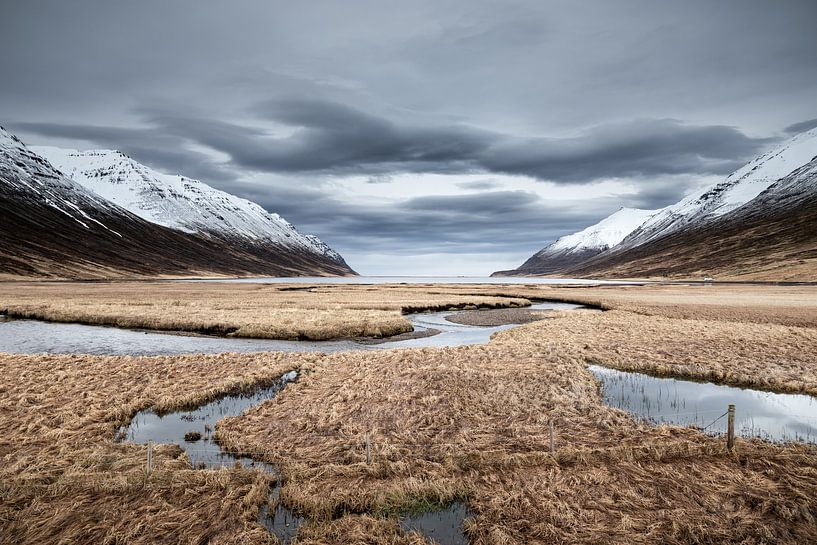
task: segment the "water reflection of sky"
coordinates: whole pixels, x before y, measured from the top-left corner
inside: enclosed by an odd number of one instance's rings
[[[757,436],[772,440],[795,440],[817,443],[817,399],[811,396],[792,394],[780,394],[691,381],[652,377],[644,374],[623,372],[591,364],[589,368],[602,382],[602,392],[605,403],[657,423],[671,423],[681,425],[707,426],[725,412],[729,404],[736,405],[736,431],[744,436]],[[706,430],[716,433],[725,433],[727,418],[723,417]]]
[[[453,312],[439,312],[407,316],[418,332],[430,328],[440,330],[440,334],[429,337],[371,345],[360,344],[351,340],[321,341],[296,341],[181,335],[69,323],[56,323],[31,320],[12,320],[0,321],[0,352],[33,354],[38,353],[85,354],[102,355],[167,355],[197,353],[250,352],[274,351],[291,352],[334,352],[356,350],[373,350],[399,348],[456,346],[488,343],[492,333],[515,326],[480,327],[455,324],[444,319]],[[527,308],[536,309],[570,310],[580,306],[563,303],[540,303]]]

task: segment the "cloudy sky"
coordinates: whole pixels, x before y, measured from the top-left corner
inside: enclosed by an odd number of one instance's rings
[[[267,0],[16,1],[1,0],[0,9],[0,122],[28,143],[80,148],[116,148],[159,170],[184,174],[257,202],[331,244],[362,274],[483,274],[514,267],[553,239],[588,226],[623,206],[654,208],[670,204],[697,187],[712,183],[790,133],[817,125],[817,1],[742,0],[663,2],[653,0],[488,2],[480,0],[275,2]]]

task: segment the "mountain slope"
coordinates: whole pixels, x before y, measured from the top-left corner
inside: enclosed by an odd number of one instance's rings
[[[784,143],[758,157],[728,176],[725,180],[659,211],[645,222],[622,242],[621,248],[635,247],[656,238],[665,236],[688,225],[698,223],[724,215],[744,205],[759,195],[777,181],[811,160],[817,152],[817,130],[811,130],[797,135]]]
[[[515,270],[495,272],[492,276],[503,276],[517,274],[525,275],[532,274],[548,274],[577,265],[615,246],[657,211],[628,208],[621,209],[597,223],[579,232],[561,237],[555,242],[536,253]]]
[[[330,259],[342,266],[346,266],[342,257],[315,236],[302,234],[277,214],[269,213],[257,204],[211,187],[199,181],[177,175],[169,175],[158,172],[117,151],[107,150],[80,151],[34,145],[30,149],[47,160],[65,175],[95,193],[152,223],[187,232],[205,235],[233,242],[240,242],[263,246],[267,244],[290,247],[297,251],[307,251]]]
[[[207,274],[256,275],[350,274],[351,270],[334,260],[306,250],[296,251],[289,247],[270,245],[259,247],[229,243],[209,236],[184,232],[151,223],[92,192],[64,176],[47,161],[27,148],[21,141],[0,127],[0,253],[0,275],[75,278],[97,278],[151,275],[203,275]]]
[[[706,275],[775,280],[817,280],[817,232],[814,228],[817,193],[814,161],[817,156],[817,130],[813,129],[796,136],[752,161],[719,183],[649,216],[618,244],[584,259],[565,262],[544,272],[509,271],[514,274],[558,274],[563,276],[624,277],[698,277]]]
[[[690,223],[667,234],[635,247],[617,249],[564,271],[567,275],[606,277],[694,277],[713,276],[717,278],[805,281],[817,280],[817,191],[817,158],[811,161],[778,181],[746,205],[700,223]]]

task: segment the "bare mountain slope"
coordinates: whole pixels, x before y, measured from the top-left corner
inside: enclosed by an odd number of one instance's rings
[[[0,211],[3,223],[0,229],[0,274],[12,276],[95,278],[149,275],[200,275],[204,274],[255,275],[319,275],[354,274],[345,264],[329,256],[276,244],[231,243],[205,234],[190,233],[151,223],[67,178],[47,161],[27,148],[20,140],[0,127]]]

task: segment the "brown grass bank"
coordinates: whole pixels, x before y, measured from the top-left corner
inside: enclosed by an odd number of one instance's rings
[[[271,537],[254,521],[270,482],[248,470],[193,471],[175,447],[158,447],[156,472],[147,480],[143,470],[145,447],[114,443],[114,429],[136,411],[151,406],[170,409],[270,380],[297,366],[305,372],[275,399],[219,425],[216,433],[225,445],[281,465],[287,480],[280,497],[289,505],[314,518],[300,533],[301,544],[420,544],[420,537],[401,534],[393,518],[379,516],[421,504],[465,498],[475,517],[468,530],[473,545],[545,543],[807,543],[817,541],[817,447],[773,445],[739,440],[736,454],[726,454],[723,442],[680,427],[649,428],[602,404],[594,377],[585,368],[589,359],[614,367],[703,376],[791,391],[814,392],[817,387],[817,328],[754,322],[757,315],[723,305],[716,319],[696,320],[653,311],[651,316],[620,310],[602,313],[565,313],[501,333],[489,345],[441,349],[397,350],[332,354],[268,354],[166,357],[0,356],[0,536],[12,543],[271,543]],[[556,422],[556,454],[549,453],[549,421]],[[363,434],[371,435],[373,464],[367,465]],[[793,304],[778,316],[803,315]],[[357,513],[332,519],[345,511]]]
[[[506,289],[496,286],[402,286],[332,285],[217,283],[127,282],[115,283],[30,283],[0,283],[0,309],[15,317],[122,327],[262,338],[323,340],[348,337],[384,337],[412,331],[411,324],[401,313],[411,311],[485,307],[502,308],[529,305],[524,293],[538,293],[523,287]]]
[[[787,325],[813,328],[817,326],[817,286],[731,285],[660,285],[638,286],[574,287],[542,287],[542,298],[587,304],[607,309],[623,310],[640,314],[700,320],[760,323]]]
[[[796,543],[817,538],[814,517],[817,513],[817,451],[814,447],[778,446],[740,440],[738,455],[725,454],[723,442],[688,429],[647,427],[602,404],[593,378],[585,369],[586,352],[572,331],[559,336],[559,321],[584,322],[604,315],[582,313],[534,323],[499,335],[491,345],[441,350],[392,351],[362,358],[357,354],[333,354],[274,401],[218,426],[220,440],[238,450],[256,450],[263,445],[268,460],[280,464],[290,480],[281,497],[317,520],[309,534],[317,536],[307,543],[343,543],[329,537],[330,515],[342,512],[390,512],[424,502],[439,502],[465,496],[476,516],[470,528],[472,544],[577,542],[652,543],[729,542],[732,535],[739,541]],[[684,356],[699,363],[714,355],[726,360],[732,346],[701,354],[691,345]],[[548,421],[556,421],[558,452],[549,454]],[[365,464],[364,434],[372,436],[374,464]],[[683,336],[676,321],[667,319],[661,334]],[[775,358],[779,347],[769,344],[758,358]],[[816,376],[813,366],[808,381]]]

